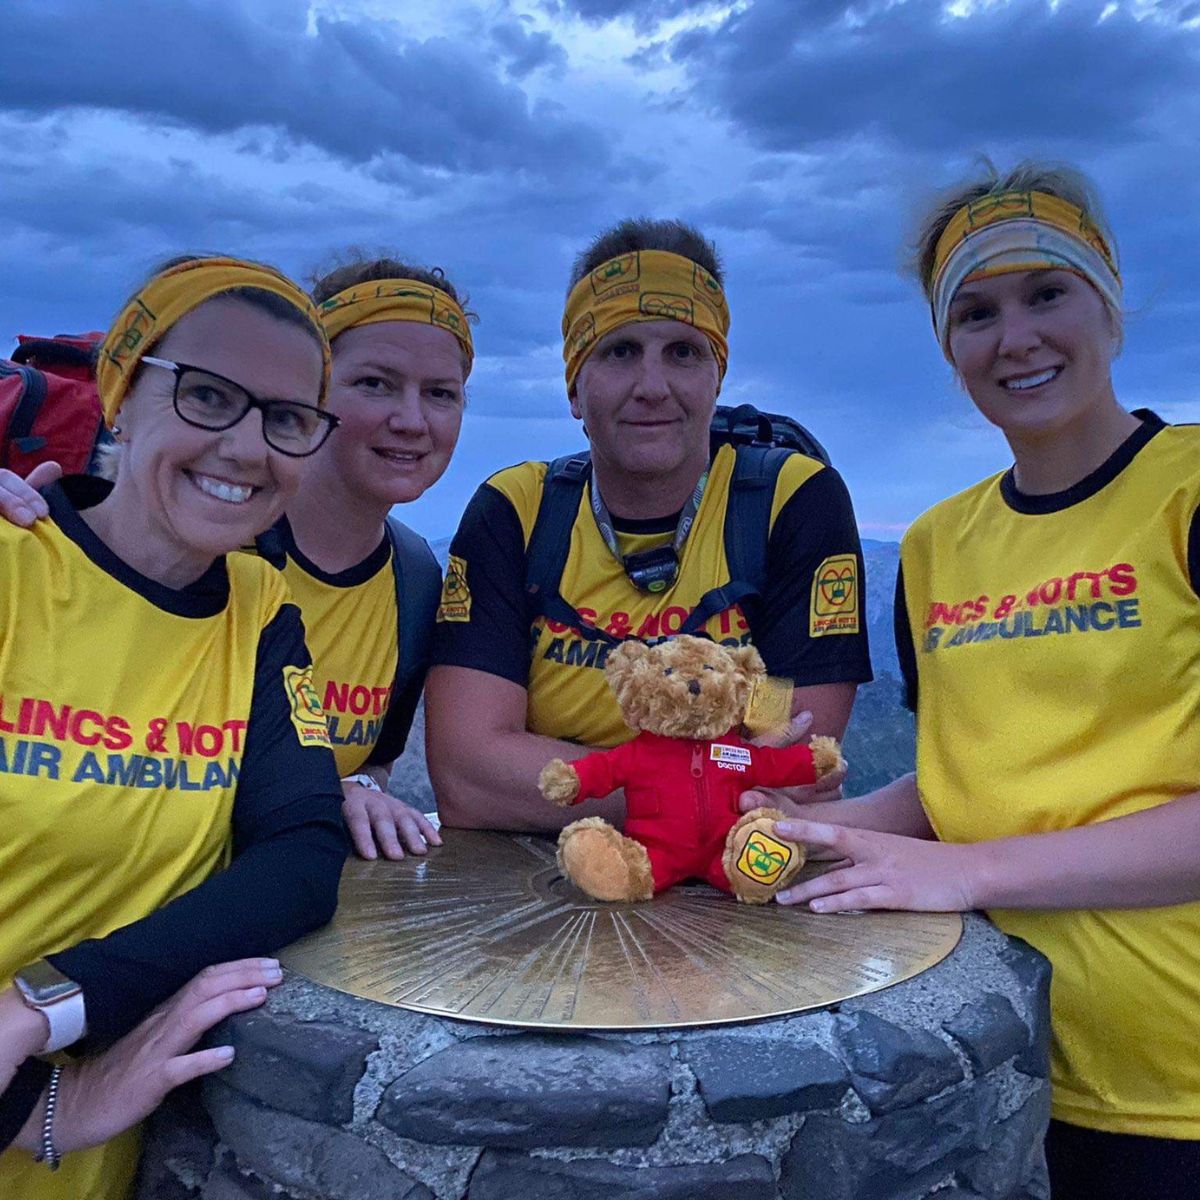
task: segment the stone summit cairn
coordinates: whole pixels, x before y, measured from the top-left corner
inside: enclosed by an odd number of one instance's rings
[[[542,1034],[446,1019],[350,997],[290,974],[262,1010],[235,1018],[212,1036],[237,1048],[235,1064],[203,1085],[178,1094],[150,1121],[137,1200],[759,1200],[1047,1200],[1042,1141],[1048,1116],[1049,965],[1035,950],[1002,934],[981,916],[967,915],[962,943],[932,970],[884,990],[821,1010],[747,1024],[642,1033]]]

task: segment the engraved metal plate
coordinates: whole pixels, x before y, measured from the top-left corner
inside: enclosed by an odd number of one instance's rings
[[[895,984],[935,965],[956,946],[963,926],[958,914],[871,913],[821,916],[798,907],[744,905],[700,882],[674,888],[647,903],[607,904],[592,901],[561,876],[551,840],[530,836],[446,829],[443,847],[399,862],[351,860],[343,876],[338,913],[330,926],[298,942],[279,955],[285,966],[320,984],[371,1000],[441,1016],[500,1024],[575,1029],[624,1029],[689,1026],[758,1019],[825,1006]]]

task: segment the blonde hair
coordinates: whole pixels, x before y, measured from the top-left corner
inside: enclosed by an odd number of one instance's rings
[[[122,451],[120,444],[114,441],[97,445],[94,451],[89,473],[96,477],[115,482],[119,473]]]
[[[1070,165],[1029,159],[1018,162],[1009,171],[1001,173],[988,157],[979,156],[980,173],[974,179],[956,184],[935,197],[919,220],[907,263],[907,272],[916,277],[927,299],[932,300],[932,276],[936,247],[942,234],[955,214],[965,205],[987,196],[1012,191],[1030,191],[1041,192],[1064,200],[1083,210],[1104,236],[1116,261],[1116,245],[1095,184],[1087,175]]]

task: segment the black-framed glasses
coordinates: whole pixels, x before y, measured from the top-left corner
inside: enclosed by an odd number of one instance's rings
[[[206,369],[146,355],[140,363],[171,370],[175,377],[173,400],[175,412],[185,422],[195,427],[213,431],[229,429],[243,419],[252,408],[262,413],[262,428],[264,439],[271,448],[287,456],[302,457],[316,453],[340,422],[336,416],[317,407],[297,401],[260,399],[235,382]]]

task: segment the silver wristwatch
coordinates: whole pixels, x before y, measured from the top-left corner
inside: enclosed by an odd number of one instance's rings
[[[50,1029],[50,1037],[43,1052],[47,1053],[61,1049],[81,1039],[86,1032],[86,1014],[83,993],[80,985],[66,976],[45,959],[39,959],[18,970],[14,976],[13,982],[24,1003],[30,1008],[41,1012],[47,1019]]]

